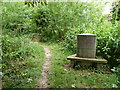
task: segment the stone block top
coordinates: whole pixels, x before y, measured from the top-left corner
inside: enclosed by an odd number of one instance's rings
[[[84,33],[82,34],[78,34],[78,36],[92,36],[97,37],[95,36],[97,35],[88,33]]]

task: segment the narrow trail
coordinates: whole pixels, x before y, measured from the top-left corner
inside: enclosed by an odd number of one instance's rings
[[[45,51],[46,60],[43,66],[43,70],[41,74],[41,77],[39,81],[39,88],[48,88],[48,80],[47,75],[49,72],[50,71],[51,59],[50,60],[51,54],[49,48],[50,47],[44,46],[43,47]]]

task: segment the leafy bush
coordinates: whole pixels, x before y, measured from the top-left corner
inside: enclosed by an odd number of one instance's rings
[[[3,58],[3,63],[7,63],[5,64],[9,63],[10,60],[25,59],[23,58],[29,54],[31,50],[29,46],[30,46],[30,40],[25,37],[19,37],[11,38],[10,36],[6,35],[5,34],[2,38],[2,44]]]
[[[109,32],[107,32],[109,33],[104,35],[104,33],[102,38],[102,36],[98,37],[97,53],[97,55],[101,55],[102,56],[109,61],[109,62],[111,66],[112,67],[117,65],[117,64],[116,60],[119,59],[120,59],[120,54],[119,56],[120,50],[120,39],[118,26],[117,28],[116,26],[114,27],[109,28],[112,30]]]
[[[109,28],[108,26],[109,31],[107,31],[107,28],[103,27],[104,28],[103,30],[98,27],[96,31],[94,31],[95,34],[97,34],[97,56],[101,56],[108,60],[111,66],[112,67],[117,65],[117,64],[116,60],[119,59],[120,59],[120,54],[119,56],[120,50],[120,42],[119,31],[118,27],[113,27]],[[80,34],[81,32],[83,33],[84,31],[78,31],[77,29],[73,31],[72,29],[70,33],[69,31],[66,35],[65,41],[64,43],[66,47],[67,48],[68,48],[74,51],[75,52],[77,44],[76,46],[76,38],[77,34]],[[106,32],[104,31],[106,28]],[[92,33],[93,33],[93,32],[89,32]],[[105,24],[104,25],[105,27]]]
[[[24,79],[20,76],[21,74],[22,68],[24,71],[24,69],[28,67],[29,66],[25,63],[29,61],[25,59],[27,58],[26,57],[32,52],[32,49],[30,45],[30,41],[27,37],[23,36],[25,37],[15,37],[13,38],[8,35],[4,35],[3,37],[2,35],[2,74],[3,78],[2,79],[3,83],[3,87],[8,87],[6,88],[10,87],[8,88],[16,87],[20,84],[21,85],[20,83],[24,81],[21,80]]]
[[[15,34],[18,35],[16,34],[21,34],[26,33],[31,31],[28,29],[32,28],[30,29],[34,28],[32,26],[33,24],[31,23],[30,14],[32,10],[29,6],[29,8],[26,6],[25,6],[23,2],[18,2],[20,3],[16,2],[3,2],[2,5],[3,6],[2,11],[2,28],[5,32],[6,29],[10,29],[10,30],[14,31]]]
[[[80,3],[72,2],[63,3],[65,2],[60,2],[58,3],[48,3],[48,5],[46,6],[39,6],[36,10],[35,8],[35,12],[33,16],[34,17],[33,20],[38,28],[37,31],[41,34],[41,38],[46,41],[51,39],[54,40],[58,41],[60,40],[64,40],[63,43],[65,47],[75,52],[76,48],[76,38],[77,34],[85,33],[89,33],[96,34],[97,36],[97,55],[100,56],[101,56],[108,60],[112,67],[116,65],[116,59],[119,59],[120,57],[119,55],[120,51],[120,39],[119,35],[120,33],[119,29],[118,24],[117,24],[113,26],[111,22],[107,20],[107,18],[106,16],[102,14],[102,4],[96,5],[98,4],[91,2],[93,3],[78,2]]]
[[[53,2],[55,3],[48,3],[48,5],[46,6],[41,6],[37,7],[33,16],[33,21],[35,22],[38,29],[36,30],[42,35],[42,39],[48,40],[52,39],[53,40],[59,39],[57,40],[62,40],[66,37],[66,33],[69,31],[71,31],[71,29],[75,28],[79,28],[83,29],[87,25],[88,28],[92,27],[92,23],[89,22],[93,22],[92,21],[95,23],[98,23],[98,21],[101,21],[101,17],[97,19],[95,19],[100,16],[96,15],[98,14],[94,14],[93,16],[90,15],[94,12],[99,12],[99,10],[98,9],[94,9],[94,8],[93,4],[85,3],[82,2],[82,3],[69,2],[65,3],[63,2],[57,3]],[[87,20],[88,23],[86,24],[85,24]],[[93,10],[91,13],[91,9]],[[72,4],[72,8],[71,6]],[[95,18],[93,17],[97,17]],[[57,8],[54,8],[55,7]],[[93,19],[90,19],[91,18]]]

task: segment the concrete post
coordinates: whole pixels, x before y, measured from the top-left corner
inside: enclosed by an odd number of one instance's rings
[[[77,37],[77,56],[83,58],[95,58],[96,54],[96,35],[94,34],[78,34]]]

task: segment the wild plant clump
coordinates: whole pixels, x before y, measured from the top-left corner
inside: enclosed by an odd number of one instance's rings
[[[48,3],[48,5],[46,6],[38,6],[38,7],[33,15],[33,20],[36,24],[37,30],[37,32],[41,34],[41,39],[43,39],[45,41],[51,40],[58,41],[62,41],[64,45],[67,49],[73,50],[75,53],[76,47],[76,35],[78,34],[85,33],[89,33],[96,34],[97,36],[97,56],[101,56],[108,60],[111,66],[112,67],[117,65],[116,60],[120,58],[120,54],[119,56],[120,50],[120,39],[119,35],[120,33],[118,25],[118,23],[115,24],[117,25],[112,25],[111,21],[108,20],[106,16],[102,14],[102,6],[91,3],[80,2],[78,3],[72,2],[68,2],[66,3],[62,2],[60,3]]]
[[[69,51],[76,52],[76,38],[77,34],[87,33],[96,34],[97,36],[97,56],[101,56],[106,59],[107,59],[111,67],[118,66],[116,70],[118,78],[118,87],[120,84],[120,69],[118,65],[117,60],[120,60],[120,32],[119,21],[115,20],[116,16],[114,15],[119,12],[115,12],[113,15],[113,22],[109,21],[107,15],[103,15],[102,12],[102,6],[99,2],[99,6],[95,3],[91,2],[92,3],[82,2],[53,2],[55,3],[50,2],[46,5],[44,5],[38,4],[37,6],[33,7],[28,7],[22,3],[5,3],[4,1],[3,6],[2,17],[2,26],[3,30],[2,41],[2,54],[3,77],[3,81],[7,82],[8,81],[9,81],[8,86],[6,83],[5,87],[16,87],[17,85],[21,85],[20,83],[25,81],[21,81],[27,77],[29,81],[31,78],[28,73],[28,76],[25,74],[27,71],[29,74],[28,67],[32,70],[35,66],[35,68],[39,65],[34,62],[35,57],[36,56],[32,56],[31,52],[36,52],[38,50],[38,47],[42,50],[39,46],[39,45],[33,50],[30,42],[31,42],[29,38],[29,34],[33,34],[36,37],[43,41],[47,41],[52,40],[52,42],[58,42],[58,40],[62,44],[64,49],[68,49]],[[25,59],[29,56],[34,58],[34,59],[27,60]],[[20,70],[25,69],[25,72],[25,73],[21,73]],[[14,80],[15,78],[15,84],[14,82],[10,84],[9,83]],[[43,55],[36,59],[42,58]],[[58,57],[61,59],[62,55],[61,57]],[[19,81],[18,79],[21,78],[22,77]],[[38,53],[42,52],[40,51],[41,52],[37,52]],[[24,82],[27,83],[29,82]]]
[[[30,52],[31,51],[30,46],[30,42],[29,44],[30,40],[25,38],[26,37],[17,37],[13,38],[7,35],[4,35],[2,38],[2,44],[3,58],[3,62],[7,62],[8,60],[8,63],[10,59],[11,60],[24,59],[24,56],[27,56]]]

